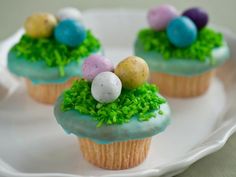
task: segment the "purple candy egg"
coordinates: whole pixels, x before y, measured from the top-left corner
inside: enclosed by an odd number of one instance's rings
[[[105,57],[100,55],[97,55],[93,54],[95,55],[90,55],[84,62],[82,68],[83,77],[88,80],[91,81],[95,78],[95,76],[102,72],[109,71],[113,71],[114,69],[113,65],[110,60]]]
[[[185,16],[186,16],[192,20],[195,24],[198,29],[199,30],[206,26],[208,22],[208,16],[207,12],[200,8],[194,7],[189,9],[188,9],[185,11],[184,11],[182,15]]]
[[[147,18],[149,24],[151,28],[152,28],[158,31],[162,30],[166,28],[170,20],[171,20],[179,15],[179,14],[175,7],[172,6],[167,4],[163,4],[165,5],[158,6],[153,8],[148,11]]]

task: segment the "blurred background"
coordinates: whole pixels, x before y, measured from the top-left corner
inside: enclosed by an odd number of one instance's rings
[[[142,9],[146,10],[152,6],[164,3],[169,3],[177,7],[180,11],[193,6],[197,6],[202,7],[206,9],[210,16],[210,22],[219,25],[230,28],[234,32],[236,32],[236,23],[235,19],[236,13],[235,9],[236,5],[236,1],[234,0],[184,0],[0,0],[0,40],[2,40],[13,34],[17,29],[21,27],[25,19],[29,15],[34,12],[44,11],[49,12],[55,12],[59,9],[66,6],[73,6],[78,8],[83,11],[90,9],[97,8],[135,8]]]

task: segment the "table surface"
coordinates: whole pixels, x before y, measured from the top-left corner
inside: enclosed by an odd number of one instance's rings
[[[133,1],[121,0],[114,0],[110,1],[106,0],[59,0],[39,0],[35,1],[29,0],[21,0],[19,4],[19,0],[0,0],[0,20],[1,24],[0,33],[0,40],[2,40],[13,34],[16,30],[22,26],[22,21],[30,14],[36,11],[42,11],[55,12],[59,9],[66,6],[73,6],[79,8],[80,10],[84,10],[92,8],[140,8],[147,9],[152,6],[164,3],[169,3],[176,6],[180,10],[182,10],[193,6],[197,6],[205,8],[209,13],[211,22],[219,25],[224,26],[236,33],[236,25],[235,21],[236,13],[235,8],[236,4],[236,0],[211,0],[213,1],[200,0],[196,1],[192,0],[187,1],[171,0],[137,0]],[[220,150],[198,161],[181,174],[177,175],[177,177],[236,177],[236,153],[233,152],[236,151],[236,134],[234,134],[228,141],[224,147]]]

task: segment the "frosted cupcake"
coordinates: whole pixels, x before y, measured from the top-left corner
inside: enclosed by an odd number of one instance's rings
[[[90,69],[85,69],[84,78],[74,83],[72,87],[61,95],[55,104],[54,113],[58,122],[67,133],[71,133],[78,137],[80,148],[85,159],[96,166],[107,169],[117,170],[131,168],[138,165],[144,161],[148,153],[152,136],[164,131],[170,121],[170,109],[165,99],[159,95],[156,86],[146,83],[149,72],[148,66],[143,59],[132,56],[125,59],[116,67],[114,72],[111,70],[104,71],[103,64],[100,65],[99,70],[97,66],[101,62],[95,61],[97,64],[93,64],[88,61],[85,67]]]
[[[169,5],[163,5],[161,6],[152,8],[148,13],[147,17],[150,28],[140,30],[135,43],[134,50],[135,55],[145,58],[150,67],[151,73],[151,82],[157,84],[161,93],[167,96],[178,97],[189,97],[201,95],[206,92],[210,84],[211,79],[214,75],[215,69],[224,63],[229,57],[229,49],[223,35],[213,29],[206,26],[208,22],[208,16],[206,12],[199,8],[191,8],[185,11],[180,15],[174,7]]]
[[[75,9],[70,13],[71,9],[65,9],[58,12],[58,17],[48,13],[36,13],[27,18],[25,22],[25,32],[17,44],[14,45],[9,52],[8,57],[8,68],[15,75],[24,77],[25,79],[29,95],[37,101],[44,103],[53,104],[62,91],[70,86],[73,80],[82,76],[82,65],[84,60],[90,55],[96,53],[100,53],[101,47],[99,40],[93,35],[91,31],[85,28],[80,21],[80,13],[75,13]]]

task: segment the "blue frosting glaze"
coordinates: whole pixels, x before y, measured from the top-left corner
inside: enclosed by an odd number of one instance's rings
[[[96,126],[98,122],[93,119],[90,115],[81,115],[78,111],[74,110],[63,112],[60,107],[63,100],[63,95],[58,98],[58,99],[55,105],[54,110],[54,114],[56,118],[58,123],[62,126],[65,131],[70,134],[70,133],[74,134],[79,137],[88,138],[94,141],[99,144],[107,144],[115,142],[132,140],[135,139],[141,139],[153,136],[165,130],[165,128],[169,125],[170,121],[170,109],[167,103],[161,105],[161,109],[164,114],[160,116],[156,111],[156,117],[152,118],[147,121],[138,121],[137,117],[132,118],[129,123],[125,123],[121,125],[103,125],[98,128]]]
[[[8,54],[8,69],[13,73],[19,76],[21,76],[25,77],[29,79],[35,84],[59,83],[64,83],[72,77],[77,76],[81,77],[82,75],[82,66],[83,62],[86,58],[82,59],[78,62],[72,62],[65,66],[64,68],[65,74],[62,78],[60,75],[58,67],[48,67],[44,61],[39,61],[31,62],[22,57],[17,56],[15,52],[11,50]],[[95,53],[100,53],[100,51],[99,51]]]
[[[161,72],[174,75],[185,76],[192,76],[201,74],[217,67],[223,64],[230,56],[229,48],[226,42],[224,42],[224,45],[218,48],[213,49],[212,52],[212,59],[207,59],[205,62],[197,60],[189,59],[183,59],[171,58],[167,60],[163,58],[161,54],[155,51],[145,51],[143,46],[141,42],[137,39],[134,46],[134,51],[135,55],[140,57],[144,59],[148,64],[152,72]]]

